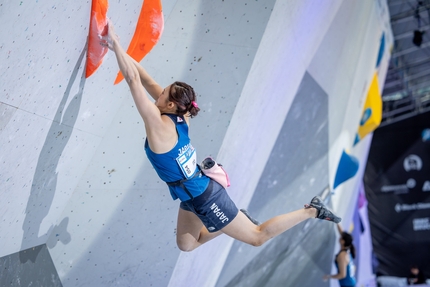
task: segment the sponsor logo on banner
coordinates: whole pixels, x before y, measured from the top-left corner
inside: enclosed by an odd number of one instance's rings
[[[430,181],[425,181],[423,185],[422,190],[424,192],[429,192],[430,190]]]
[[[406,184],[396,185],[385,185],[381,187],[381,192],[387,193],[389,192],[393,192],[397,194],[406,193],[408,193],[410,188],[411,189],[414,188],[416,186],[416,182],[415,179],[411,178],[407,180]]]
[[[409,204],[399,204],[401,203],[396,204],[394,208],[397,213],[405,211],[410,211],[421,210],[430,209],[430,203],[423,203],[419,202],[421,203]]]
[[[430,222],[428,217],[426,218],[417,218],[413,219],[413,227],[414,231],[426,230],[430,230]]]
[[[417,171],[421,170],[422,166],[422,161],[420,157],[416,155],[412,154],[405,158],[403,164],[405,171],[409,172],[411,170],[417,170]]]
[[[430,140],[430,129],[426,128],[428,129],[425,129],[423,130],[421,136],[422,134],[422,140],[423,142],[428,141]]]

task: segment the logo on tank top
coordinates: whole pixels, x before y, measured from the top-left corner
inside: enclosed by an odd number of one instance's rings
[[[178,116],[177,118],[177,122],[183,122],[183,119],[182,118]]]

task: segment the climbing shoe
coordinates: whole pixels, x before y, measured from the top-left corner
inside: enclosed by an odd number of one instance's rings
[[[249,220],[253,223],[258,226],[259,224],[260,226],[260,222],[255,219],[252,217],[250,215],[246,209],[240,209],[241,212],[248,217]]]
[[[319,196],[315,196],[311,201],[310,203],[305,205],[305,208],[309,208],[313,207],[313,208],[317,209],[317,213],[316,218],[324,220],[331,221],[335,223],[337,223],[341,222],[341,218],[335,215],[331,210],[326,207],[322,200]]]

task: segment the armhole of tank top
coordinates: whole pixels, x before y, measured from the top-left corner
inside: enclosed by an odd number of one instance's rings
[[[179,143],[180,139],[180,134],[178,130],[178,125],[172,117],[177,117],[177,115],[167,114],[166,114],[172,121],[175,125],[176,135],[177,133],[177,143],[176,141],[175,146]]]

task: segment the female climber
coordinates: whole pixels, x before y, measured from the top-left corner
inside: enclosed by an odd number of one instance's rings
[[[337,266],[338,273],[334,275],[325,275],[323,279],[325,280],[330,279],[338,279],[341,287],[356,287],[355,270],[355,266],[353,260],[355,257],[355,248],[353,244],[353,239],[352,235],[348,233],[343,231],[339,223],[337,225],[338,232],[340,236],[339,241],[341,247],[339,252],[336,256],[335,261],[336,268]]]
[[[323,203],[319,197],[315,197],[302,209],[277,216],[259,225],[255,224],[246,212],[240,212],[225,190],[220,184],[204,175],[196,161],[196,151],[190,142],[188,134],[190,118],[197,116],[199,109],[196,99],[196,95],[192,87],[185,83],[177,81],[163,88],[151,77],[141,65],[130,57],[120,45],[119,38],[115,33],[113,24],[108,22],[108,33],[101,41],[101,45],[106,46],[115,53],[119,67],[129,87],[138,111],[143,119],[146,131],[145,151],[149,160],[160,178],[167,183],[172,197],[181,201],[177,220],[177,245],[181,251],[191,251],[208,241],[223,233],[236,239],[254,246],[258,246],[305,220],[312,218],[318,218],[335,222],[339,222],[340,218],[333,214]],[[150,100],[146,92],[156,101]]]

